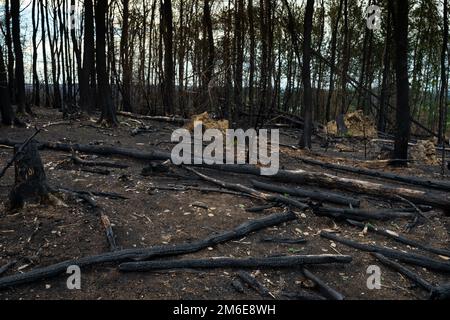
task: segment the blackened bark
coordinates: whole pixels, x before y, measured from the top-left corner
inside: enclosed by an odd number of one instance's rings
[[[96,31],[96,64],[98,83],[98,99],[101,106],[102,113],[100,121],[105,121],[108,126],[117,126],[116,111],[112,99],[112,94],[107,71],[106,64],[106,14],[108,7],[108,0],[97,0],[95,13]]]
[[[20,0],[11,0],[11,6],[12,28],[12,34],[14,47],[15,59],[15,95],[17,104],[18,112],[25,113],[25,89],[24,68],[23,55],[20,32]]]
[[[329,89],[326,107],[326,120],[327,122],[331,120],[330,116],[331,110],[331,102],[334,89],[335,85],[334,83],[335,67],[336,56],[337,44],[337,36],[339,24],[340,19],[344,0],[340,0],[339,4],[339,8],[337,14],[335,23],[333,27],[332,33],[331,46],[331,56],[330,65],[331,63],[330,74]]]
[[[84,0],[84,13],[85,17],[84,34],[83,64],[80,81],[80,106],[83,111],[92,112],[94,107],[94,98],[93,94],[95,90],[95,81],[91,81],[95,78],[95,58],[94,21],[94,13],[92,0]]]
[[[378,120],[378,129],[381,133],[386,131],[386,119],[387,105],[389,102],[389,92],[391,60],[391,14],[389,11],[387,14],[386,33],[384,53],[383,60],[383,72],[382,87],[381,91],[379,111]]]
[[[409,5],[408,1],[403,2],[390,0],[389,3],[393,16],[395,47],[396,52],[395,57],[397,92],[396,130],[395,144],[395,148],[393,156],[394,159],[406,160],[408,157],[408,147],[411,131],[411,127],[409,97],[408,61],[408,21]]]
[[[40,106],[40,86],[38,74],[37,69],[37,57],[38,59],[37,52],[38,47],[37,44],[37,39],[38,21],[35,20],[39,18],[39,12],[35,13],[39,8],[37,2],[37,0],[33,0],[32,5],[32,23],[33,33],[32,37],[33,49],[33,63],[32,67],[33,77],[33,94],[32,103],[36,106]]]
[[[445,142],[446,124],[446,114],[447,114],[446,110],[448,102],[448,88],[447,71],[446,60],[448,59],[447,55],[448,45],[449,27],[448,22],[448,0],[444,0],[444,6],[443,17],[444,21],[443,36],[443,41],[441,55],[441,89],[440,94],[439,117],[439,144],[443,144]]]
[[[47,62],[46,47],[47,49],[46,40],[45,15],[45,11],[46,5],[44,7],[44,1],[46,0],[40,0],[41,20],[41,27],[42,38],[41,40],[42,44],[42,48],[43,70],[44,74],[43,76],[44,80],[45,92],[45,106],[50,106],[50,92],[48,78],[48,67]]]
[[[307,2],[304,21],[303,48],[303,58],[302,77],[304,88],[304,129],[300,145],[303,148],[311,149],[312,145],[311,140],[313,128],[312,109],[312,100],[311,77],[311,40],[312,36],[311,36],[313,24],[314,4],[314,0],[308,0]]]
[[[6,125],[12,125],[14,121],[14,112],[11,105],[8,87],[7,72],[5,66],[3,52],[3,48],[0,44],[0,108],[2,123]]]
[[[120,45],[120,55],[122,67],[122,98],[123,110],[127,112],[132,112],[131,101],[131,75],[132,73],[130,61],[129,26],[130,26],[129,21],[130,14],[129,7],[129,0],[122,0],[123,9],[122,18],[122,33]]]
[[[173,46],[173,24],[172,7],[171,0],[161,0],[161,11],[162,15],[161,20],[163,34],[164,52],[164,73],[162,85],[162,89],[163,105],[167,113],[172,114],[174,113],[174,94],[175,90],[174,77]]]

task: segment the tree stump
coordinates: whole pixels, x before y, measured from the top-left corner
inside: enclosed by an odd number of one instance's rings
[[[36,141],[31,141],[17,156],[15,162],[15,184],[9,195],[8,210],[15,210],[23,208],[26,203],[48,203],[49,199],[49,188],[44,168],[38,149]],[[19,152],[19,146],[16,146],[14,150],[15,153]]]

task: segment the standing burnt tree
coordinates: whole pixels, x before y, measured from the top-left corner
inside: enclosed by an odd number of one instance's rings
[[[303,62],[302,77],[304,88],[304,130],[300,144],[302,148],[312,149],[312,144],[311,140],[313,127],[312,114],[312,100],[311,77],[311,38],[314,10],[314,0],[307,0],[304,23]]]
[[[166,113],[173,114],[175,110],[174,109],[174,95],[175,91],[174,76],[173,47],[173,26],[172,5],[171,0],[161,0],[161,30],[163,39],[164,47],[164,71],[162,85],[162,91],[163,105]]]
[[[97,0],[95,13],[96,31],[96,64],[98,87],[98,98],[102,112],[100,122],[104,121],[108,125],[113,127],[118,125],[115,108],[113,104],[112,94],[107,71],[106,44],[106,14],[108,7],[108,0]]]
[[[7,73],[4,61],[3,48],[0,44],[0,109],[2,121],[3,125],[12,125],[14,120],[14,112],[11,105],[8,87]]]
[[[447,64],[446,62],[448,58],[447,54],[448,48],[449,27],[448,22],[448,0],[444,0],[443,19],[444,19],[443,36],[443,41],[441,53],[441,85],[439,107],[439,143],[444,145],[445,140],[447,112],[446,112],[448,101],[448,91],[447,68]]]
[[[12,28],[12,35],[14,47],[15,63],[15,82],[14,84],[16,101],[18,110],[21,113],[25,113],[25,88],[24,67],[22,45],[21,41],[20,28],[20,0],[11,0],[11,6]]]
[[[93,0],[84,0],[84,38],[83,61],[79,86],[80,86],[80,106],[82,110],[90,112],[93,111],[94,105],[95,79],[95,52],[94,50],[95,46],[94,27],[94,15]]]
[[[395,146],[393,158],[397,160],[408,160],[408,147],[411,131],[410,109],[409,100],[408,56],[408,25],[409,1],[404,2],[389,0],[389,7],[392,12],[393,18],[395,46],[395,61],[396,77],[397,99],[396,124],[395,141]]]

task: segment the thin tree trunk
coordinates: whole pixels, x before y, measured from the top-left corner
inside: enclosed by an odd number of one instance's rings
[[[98,86],[98,97],[101,107],[102,113],[100,121],[105,121],[106,124],[110,126],[117,126],[116,111],[112,99],[112,95],[106,64],[107,64],[106,51],[106,14],[108,7],[108,0],[97,0],[95,13],[96,31],[96,59]]]
[[[304,126],[303,135],[299,145],[303,148],[311,149],[312,145],[311,140],[313,127],[312,110],[312,100],[311,77],[311,44],[314,8],[314,0],[307,0],[304,22],[303,47],[303,58],[302,77],[304,88]]]
[[[408,146],[411,130],[409,95],[408,61],[408,16],[409,10],[408,1],[404,2],[389,0],[390,7],[393,14],[394,30],[394,34],[396,49],[395,61],[397,82],[397,100],[396,123],[396,127],[395,148],[393,158],[396,159],[404,160],[408,159]]]
[[[14,47],[15,61],[15,91],[17,107],[19,113],[25,113],[25,87],[24,68],[23,55],[20,32],[20,0],[11,0],[11,6],[12,28],[12,34]]]

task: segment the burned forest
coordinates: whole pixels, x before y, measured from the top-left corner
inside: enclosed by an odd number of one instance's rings
[[[0,0],[0,300],[207,300],[275,302],[309,300],[450,300],[450,86],[449,0],[40,0]],[[169,309],[170,314],[194,315],[193,309]],[[236,316],[246,311],[233,307]]]

